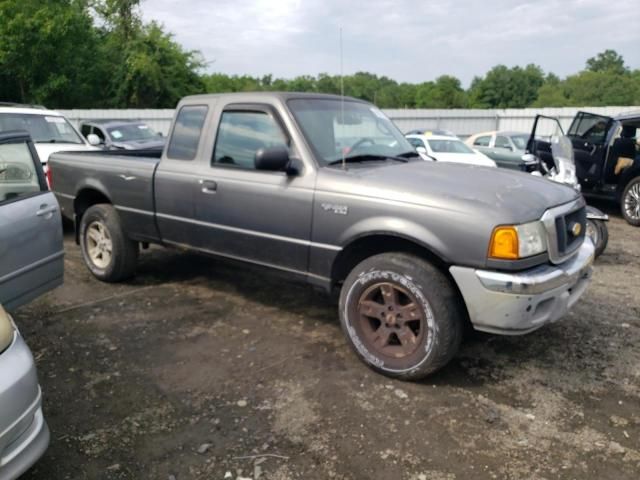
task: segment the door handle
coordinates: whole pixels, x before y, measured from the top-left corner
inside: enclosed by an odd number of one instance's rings
[[[199,183],[201,186],[201,192],[205,194],[215,194],[217,190],[217,184],[215,181],[209,180],[199,179]]]
[[[136,179],[136,177],[134,176],[128,176],[124,174],[120,174],[119,177],[126,181],[130,181]]]
[[[49,206],[45,204],[41,205],[39,210],[37,210],[36,215],[40,217],[46,216],[44,217],[48,218],[51,218],[52,214],[57,211],[57,207],[55,206]]]

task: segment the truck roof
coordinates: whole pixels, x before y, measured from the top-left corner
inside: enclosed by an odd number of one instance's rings
[[[262,91],[260,92],[238,92],[228,93],[202,94],[187,96],[182,99],[180,103],[187,101],[190,103],[194,100],[205,101],[211,99],[216,99],[220,97],[233,98],[239,101],[253,101],[268,98],[276,98],[285,101],[292,99],[315,99],[338,100],[342,98],[348,101],[353,101],[366,103],[362,100],[351,97],[332,94],[314,93],[290,92],[282,92]]]

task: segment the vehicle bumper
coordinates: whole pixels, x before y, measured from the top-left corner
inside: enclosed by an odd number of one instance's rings
[[[465,301],[471,322],[475,329],[491,333],[514,335],[525,334],[563,317],[585,291],[590,281],[594,256],[594,247],[590,239],[585,239],[577,254],[560,265],[542,265],[519,273],[508,273],[453,266],[450,271],[460,290]]]
[[[36,369],[30,350],[17,332],[12,345],[0,355],[0,480],[15,479],[29,468],[41,457],[48,447],[50,434],[41,409],[41,391],[37,381]]]

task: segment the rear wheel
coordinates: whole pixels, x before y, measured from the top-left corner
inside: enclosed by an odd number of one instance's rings
[[[621,200],[621,211],[626,221],[630,224],[636,226],[640,226],[640,176],[634,178],[628,183],[623,192]]]
[[[80,226],[80,241],[84,262],[94,276],[99,279],[106,282],[116,282],[130,277],[134,274],[138,255],[138,244],[126,237],[122,229],[118,214],[111,204],[98,204],[91,207],[83,214]]]
[[[461,341],[464,316],[459,297],[449,281],[437,268],[420,258],[402,253],[388,253],[370,257],[355,267],[344,282],[340,298],[340,316],[342,327],[354,350],[365,363],[375,370],[388,376],[411,380],[423,378],[448,363],[458,350]]]

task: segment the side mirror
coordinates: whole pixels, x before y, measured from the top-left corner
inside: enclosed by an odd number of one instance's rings
[[[92,133],[92,134],[87,135],[87,140],[91,146],[97,146],[101,144],[102,143],[100,139],[97,135]]]
[[[254,161],[255,168],[258,170],[273,171],[285,171],[290,164],[289,149],[285,146],[274,146],[276,147],[261,148],[256,151]]]
[[[428,154],[428,153],[425,147],[419,146],[415,148],[418,153],[425,154],[425,155]]]

